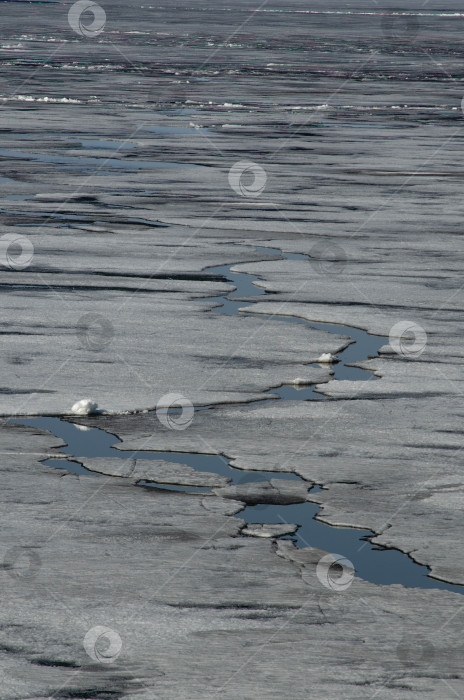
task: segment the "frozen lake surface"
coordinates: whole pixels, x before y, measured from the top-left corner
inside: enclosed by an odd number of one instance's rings
[[[320,509],[317,505],[308,502],[297,504],[280,505],[262,504],[247,506],[236,515],[249,523],[295,523],[299,525],[295,538],[298,547],[314,547],[331,552],[341,552],[354,564],[357,577],[382,585],[398,583],[408,587],[439,588],[464,594],[464,586],[455,586],[430,578],[426,567],[417,564],[401,552],[373,546],[368,540],[375,533],[366,530],[334,528],[314,519]],[[37,418],[14,420],[14,424],[27,425],[49,431],[66,442],[66,447],[61,449],[74,459],[70,460],[53,459],[47,460],[43,464],[80,475],[99,476],[95,471],[91,471],[78,462],[81,457],[116,457],[122,460],[133,458],[144,460],[164,460],[168,462],[188,465],[200,471],[209,471],[226,477],[231,484],[242,484],[279,478],[300,480],[295,474],[272,472],[243,472],[230,466],[224,457],[190,453],[158,452],[146,452],[126,454],[122,451],[113,449],[118,439],[96,428],[83,430],[78,426],[58,418],[45,417]],[[155,482],[139,481],[138,485],[197,493],[203,487],[176,486],[172,484],[164,485]],[[321,490],[318,486],[307,489],[309,493]]]
[[[300,526],[292,538],[298,547],[313,547],[330,552],[341,552],[354,564],[356,575],[367,581],[383,585],[398,583],[408,587],[439,588],[464,594],[464,587],[451,585],[429,577],[427,567],[419,565],[401,551],[373,546],[368,539],[374,536],[373,531],[335,528],[315,520],[320,506],[308,502],[299,504],[275,505],[267,503],[248,506],[237,515],[248,523],[294,523]],[[14,423],[48,430],[68,444],[64,449],[74,459],[81,457],[118,457],[125,460],[129,456],[114,448],[114,437],[99,429],[76,425],[54,418],[43,417],[23,420]],[[226,477],[231,485],[275,479],[300,479],[296,474],[273,472],[243,472],[233,468],[223,456],[175,452],[134,452],[129,458],[160,460],[187,465],[201,471],[208,471]],[[361,330],[327,323],[310,325],[322,330],[351,337],[350,344],[337,355],[331,382],[343,379],[366,381],[374,377],[370,371],[346,366],[345,361],[365,360],[376,355],[389,339],[372,336]],[[246,311],[247,306],[234,298],[260,296],[266,293],[253,284],[253,277],[245,273],[234,273],[226,266],[216,266],[209,271],[223,276],[237,287],[234,292],[213,299],[221,305],[212,308],[212,312],[235,316]],[[299,387],[283,386],[270,390],[270,394],[279,396],[283,400],[313,400],[324,398],[316,393],[312,387]],[[45,460],[47,465],[83,475],[95,475],[76,460]],[[176,486],[172,484],[162,486],[157,482],[137,481],[138,485],[197,493],[201,487]],[[304,255],[287,255],[280,250],[261,248],[255,252],[274,253],[288,259],[306,259]],[[273,319],[288,323],[298,322],[308,325],[306,321],[292,317],[273,315]],[[317,486],[313,486],[308,492],[322,490]],[[261,317],[255,317],[258,323]]]
[[[407,8],[380,6],[367,0],[272,1],[252,7],[245,2],[150,4],[109,3],[2,2],[0,106],[0,291],[2,295],[2,379],[0,389],[0,496],[3,508],[0,696],[8,700],[36,697],[108,699],[293,698],[452,698],[464,694],[461,597],[464,575],[462,447],[463,340],[462,244],[462,7],[456,2],[411,2]],[[180,430],[158,420],[157,403],[176,392],[196,409]],[[83,398],[97,401],[102,413],[70,418],[72,405]]]

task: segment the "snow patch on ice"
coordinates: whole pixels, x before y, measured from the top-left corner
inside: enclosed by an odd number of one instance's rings
[[[96,412],[98,408],[98,403],[90,399],[82,399],[73,404],[71,410],[73,414],[78,415],[87,415],[92,414]]]
[[[330,353],[322,353],[317,360],[318,363],[327,364],[334,363],[332,362],[337,362],[338,360],[334,354]]]
[[[35,102],[65,103],[78,104],[82,102],[76,99],[63,97],[64,98],[55,98],[46,96],[44,97],[35,97],[27,95],[16,95],[9,97],[1,97],[0,100],[4,102],[12,101]]]

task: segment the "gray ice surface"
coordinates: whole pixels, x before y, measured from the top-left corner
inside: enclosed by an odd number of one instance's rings
[[[33,429],[2,424],[3,445],[17,446],[16,454],[1,464],[1,499],[5,514],[2,532],[2,599],[0,637],[2,648],[2,699],[15,700],[37,697],[78,698],[135,697],[147,700],[152,698],[259,697],[277,699],[285,693],[303,699],[315,693],[328,697],[370,698],[374,692],[400,699],[424,695],[446,699],[447,684],[458,690],[462,681],[462,626],[459,616],[461,597],[447,592],[374,585],[355,578],[348,589],[339,593],[322,586],[315,569],[324,551],[293,548],[292,542],[280,542],[277,552],[268,538],[238,536],[243,520],[231,517],[242,505],[233,500],[136,487],[124,478],[66,475],[36,460],[53,452],[56,440]],[[110,664],[95,662],[84,650],[84,637],[98,626],[118,641],[119,654]],[[108,648],[108,637],[101,638],[98,646],[103,656]],[[20,451],[19,440],[26,441],[33,455]]]
[[[462,269],[462,6],[455,1],[410,2],[403,13],[394,5],[292,0],[253,7],[242,1],[157,6],[117,0],[105,5],[106,25],[98,36],[81,36],[67,23],[71,3],[2,3],[0,106],[0,235],[25,236],[35,248],[31,262],[21,269],[1,249],[2,336],[0,414],[68,414],[74,401],[92,397],[107,414],[80,420],[120,435],[123,449],[223,453],[242,469],[295,473],[325,488],[311,496],[323,506],[319,517],[330,524],[373,529],[378,543],[402,549],[445,581],[464,583],[462,446],[463,318]],[[119,463],[82,459],[103,476],[76,476],[38,462],[60,454],[60,441],[36,429],[0,424],[2,527],[1,700],[40,698],[264,698],[455,698],[463,694],[462,597],[448,592],[375,585],[356,578],[343,593],[327,589],[316,574],[322,551],[295,548],[291,541],[247,536],[241,508],[223,478],[158,461]],[[336,353],[347,343],[345,337],[258,315],[278,314],[362,328],[386,338],[397,323],[418,324],[427,340],[416,356],[384,346],[379,357],[362,362],[378,379],[333,382],[328,368],[310,366],[324,352]],[[265,295],[241,317],[209,313],[215,299],[233,286],[207,268],[223,265],[258,276]],[[181,392],[191,403],[214,407],[197,413],[187,430],[167,430],[150,410],[168,392]],[[228,185],[231,166],[248,159],[265,169],[267,185],[257,196],[241,196]],[[315,382],[327,401],[274,401],[265,391],[297,378]],[[109,628],[121,653],[108,665],[88,656],[83,639],[96,625]],[[210,494],[169,492],[167,483],[218,488]],[[263,248],[309,255],[310,260],[284,260]],[[82,330],[90,313],[99,320],[92,330]],[[135,486],[153,478],[164,488]]]

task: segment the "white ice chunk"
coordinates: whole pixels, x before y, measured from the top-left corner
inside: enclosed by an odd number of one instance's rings
[[[80,415],[88,415],[96,412],[98,407],[98,403],[90,399],[82,399],[73,404],[71,410],[73,414]]]
[[[255,537],[268,538],[278,537],[286,535],[294,534],[298,528],[298,526],[294,524],[287,524],[283,523],[281,524],[249,524],[242,530],[242,534]]]
[[[338,360],[336,356],[329,352],[330,353],[325,353],[321,354],[317,360],[318,363],[329,364],[329,363],[338,362]]]

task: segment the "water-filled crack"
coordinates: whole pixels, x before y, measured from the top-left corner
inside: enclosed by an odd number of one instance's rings
[[[328,525],[317,518],[321,508],[317,503],[307,500],[289,505],[264,503],[246,506],[235,516],[245,520],[247,524],[299,524],[295,535],[286,537],[293,540],[298,547],[312,547],[341,554],[353,563],[358,577],[377,584],[386,585],[397,583],[409,587],[438,588],[464,594],[464,587],[440,581],[431,577],[429,567],[418,564],[407,554],[396,549],[377,546],[370,541],[377,535],[371,530]],[[134,453],[114,448],[120,439],[97,427],[79,426],[60,418],[41,417],[28,419],[12,419],[15,423],[47,430],[67,443],[60,449],[73,460],[55,458],[45,460],[44,464],[69,471],[79,475],[97,475],[84,466],[86,458],[106,457],[126,459],[136,457],[137,461],[160,460],[192,467],[197,470],[223,476],[229,480],[229,485],[242,487],[247,484],[248,493],[253,495],[253,489],[259,489],[259,483],[282,479],[307,484],[308,496],[322,490],[321,486],[310,484],[294,473],[279,472],[245,471],[232,467],[224,455],[156,451]],[[338,353],[339,363],[333,366],[333,379],[368,380],[375,376],[368,370],[350,367],[345,364],[375,356],[388,339],[372,336],[362,330],[340,325],[310,322],[289,316],[272,314],[269,319],[287,322],[300,323],[351,338],[345,349]],[[233,273],[228,265],[208,269],[213,273],[224,277],[236,286],[236,290],[226,296],[207,299],[222,304],[213,308],[211,312],[237,315],[239,308],[250,306],[253,302],[234,301],[238,297],[266,295],[266,291],[252,284],[259,279],[246,273]],[[282,400],[311,400],[324,398],[308,385],[301,389],[285,385],[268,391]],[[169,484],[149,481],[145,478],[137,481],[137,486],[206,495],[209,487]],[[301,254],[283,254],[279,249],[256,249],[290,259],[309,259]]]

